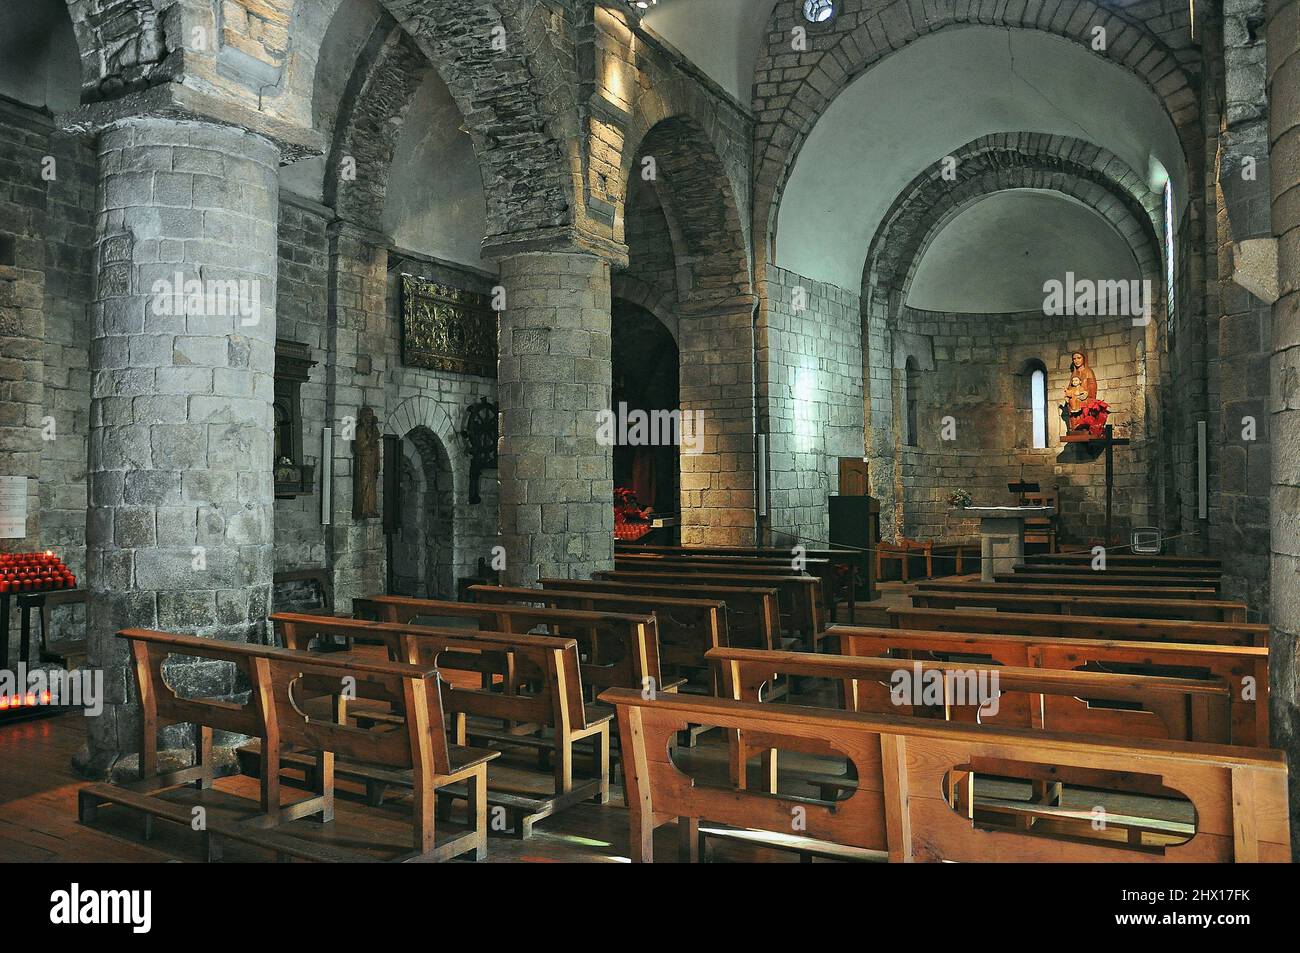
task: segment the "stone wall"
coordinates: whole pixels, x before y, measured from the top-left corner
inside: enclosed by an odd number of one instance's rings
[[[1109,404],[1117,436],[1129,437],[1133,444],[1115,449],[1114,534],[1126,536],[1130,525],[1152,525],[1156,496],[1154,440],[1146,431],[1148,389],[1144,366],[1145,332],[1128,318],[1048,317],[1037,311],[1017,314],[944,314],[905,309],[892,336],[894,437],[899,450],[897,460],[871,458],[871,468],[893,469],[901,510],[899,530],[909,538],[960,540],[977,535],[977,523],[950,513],[949,495],[965,488],[978,503],[998,505],[1014,501],[1006,486],[1022,477],[1048,491],[1059,486],[1061,539],[1081,544],[1104,535],[1104,456],[1091,457],[1084,447],[1059,443],[1064,428],[1058,409],[1069,379],[1070,348],[1083,348],[1099,382],[1098,396]],[[1047,448],[1033,449],[1029,391],[1031,363],[1037,361],[1047,368]],[[905,365],[909,357],[918,365],[917,447],[905,446]],[[944,439],[946,423],[954,439]],[[882,534],[889,534],[882,514]]]
[[[314,366],[300,391],[303,459],[300,463],[313,466],[318,489],[321,470],[321,430],[325,426],[329,255],[327,224],[332,215],[330,210],[283,192],[279,212],[279,272],[277,307],[277,338],[308,345]],[[326,527],[321,523],[321,498],[316,488],[311,493],[275,501],[275,567],[277,572],[324,567],[327,563]]]
[[[0,232],[14,240],[0,256],[0,435],[0,474],[29,476],[29,538],[0,544],[2,549],[53,549],[81,576],[85,572],[86,459],[90,396],[88,307],[93,291],[91,248],[96,177],[93,152],[83,144],[56,132],[47,115],[8,100],[0,100]]]
[[[1211,540],[1217,551],[1235,554],[1226,566],[1224,598],[1241,599],[1268,620],[1270,440],[1267,405],[1268,364],[1271,348],[1272,307],[1232,279],[1236,265],[1234,243],[1271,236],[1267,111],[1263,78],[1266,56],[1262,0],[1228,0],[1222,25],[1225,60],[1222,69],[1224,109],[1218,137],[1216,207],[1217,301],[1212,300],[1218,335],[1219,418],[1212,434],[1215,482],[1211,500]]]
[[[758,335],[760,431],[768,434],[769,511],[767,526],[772,542],[801,540],[809,544],[825,544],[829,537],[827,496],[838,491],[838,458],[864,455],[863,362],[859,295],[830,284],[812,281],[770,265],[761,289],[764,304]]]
[[[401,302],[400,275],[409,274],[481,293],[489,299],[499,279],[492,275],[401,250],[390,252],[387,307],[389,317],[387,346],[390,356],[385,399],[391,410],[385,432],[398,435],[414,445],[420,462],[427,475],[436,457],[449,467],[450,527],[452,539],[421,533],[422,545],[442,550],[438,558],[451,566],[451,579],[473,574],[479,558],[492,562],[492,548],[498,544],[499,487],[497,470],[484,470],[477,482],[481,503],[469,504],[469,460],[459,438],[468,408],[483,398],[497,402],[497,379],[404,366],[400,359]],[[409,540],[413,527],[406,525],[404,534]]]

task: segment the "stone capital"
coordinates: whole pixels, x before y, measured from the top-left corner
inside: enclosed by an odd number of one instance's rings
[[[320,132],[295,126],[238,105],[225,102],[181,84],[167,83],[117,98],[83,105],[58,116],[56,120],[60,128],[69,133],[92,136],[121,121],[132,119],[167,119],[208,123],[241,129],[269,140],[279,151],[281,164],[324,154],[326,143]]]
[[[689,299],[681,301],[677,309],[680,317],[719,317],[731,315],[751,316],[759,300],[757,295],[746,293],[719,299]]]
[[[625,268],[629,262],[627,245],[596,235],[571,225],[544,228],[488,237],[483,244],[482,257],[489,262],[516,255],[534,253],[577,254],[600,258],[609,262],[612,268]]]

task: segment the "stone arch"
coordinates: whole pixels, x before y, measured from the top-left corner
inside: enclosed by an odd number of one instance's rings
[[[488,244],[510,236],[542,237],[571,227],[576,216],[574,186],[579,170],[572,58],[556,46],[552,18],[559,15],[537,0],[378,0],[406,37],[402,42],[387,35],[379,43],[390,55],[366,63],[367,77],[356,82],[384,95],[375,119],[358,125],[359,131],[399,116],[409,98],[402,93],[410,83],[411,49],[417,49],[447,85],[460,110],[478,158],[488,202]],[[330,17],[304,17],[294,40],[309,59],[322,43]],[[391,150],[391,142],[365,143],[355,135],[356,145]],[[494,37],[504,37],[505,50],[493,50]]]
[[[323,200],[348,222],[381,232],[390,169],[404,117],[425,77],[432,68],[422,51],[391,17],[384,13],[361,52],[343,97],[326,166]],[[356,178],[344,179],[339,171],[346,156],[355,162]]]
[[[1164,9],[1164,0],[1145,18],[1115,11],[1091,0],[1080,0],[1076,5],[1008,4],[1001,0],[943,0],[927,4],[919,19],[920,5],[882,0],[856,0],[822,30],[810,30],[813,52],[797,55],[797,64],[807,74],[789,83],[781,82],[778,96],[755,102],[755,113],[775,115],[755,128],[754,246],[761,261],[766,261],[783,192],[804,142],[836,96],[882,59],[918,40],[944,30],[972,26],[992,26],[1049,33],[1078,44],[1133,73],[1159,98],[1180,140],[1189,171],[1201,169],[1198,98],[1189,70],[1200,59],[1181,18]],[[757,60],[755,90],[772,83],[790,53],[784,43],[794,22],[793,4],[776,4],[766,34],[781,37],[781,46],[770,46]],[[1106,50],[1096,51],[1090,46],[1096,26],[1105,30]],[[1193,187],[1192,201],[1201,201]],[[856,7],[857,17],[845,16]]]
[[[726,168],[701,126],[689,117],[677,115],[657,120],[627,153],[640,176],[639,156],[654,156],[656,172],[655,189],[666,218],[676,261],[676,323],[680,362],[679,391],[683,417],[698,424],[704,436],[679,455],[683,544],[752,544],[756,537],[754,306],[747,245]]]
[[[450,449],[459,445],[459,435],[446,407],[429,397],[413,396],[403,401],[389,413],[385,423],[384,433],[404,436],[419,427],[424,427],[447,448],[457,499],[462,498],[468,487],[468,464],[462,455],[450,453]]]
[[[621,241],[623,234],[623,205],[631,175],[638,173],[632,168],[646,152],[646,140],[660,123],[674,118],[691,117],[686,120],[708,146],[727,178],[728,191],[738,209],[749,208],[751,187],[748,157],[743,151],[743,138],[728,126],[717,99],[707,95],[697,82],[680,72],[656,76],[641,92],[634,104],[634,110],[625,128],[616,181],[610,184],[610,191],[618,203],[616,235]],[[748,247],[749,225],[748,216],[739,216],[745,247]]]
[[[393,575],[394,590],[399,594],[430,598],[455,598],[456,551],[459,540],[455,533],[453,477],[450,456],[445,445],[425,425],[418,425],[404,436],[401,480],[403,484],[403,527],[395,543]],[[407,496],[407,487],[414,491],[411,498]]]
[[[181,70],[182,50],[175,30],[170,36],[165,24],[167,11],[158,11],[151,0],[119,0],[113,4],[93,0],[66,0],[81,53],[82,73],[82,102],[93,102],[129,91],[148,87],[175,77]]]
[[[923,339],[914,326],[903,321],[910,284],[929,245],[958,214],[989,194],[1021,188],[1048,190],[1075,198],[1109,224],[1130,249],[1142,279],[1150,280],[1154,298],[1151,320],[1142,331],[1135,357],[1129,424],[1137,440],[1133,452],[1149,455],[1152,463],[1145,490],[1154,501],[1163,459],[1151,436],[1158,432],[1162,415],[1158,395],[1166,321],[1162,196],[1148,188],[1143,177],[1112,153],[1083,140],[1021,132],[983,136],[953,151],[957,181],[943,179],[948,156],[931,164],[908,184],[891,205],[872,240],[862,276],[863,353],[868,425],[868,455],[880,463],[872,468],[872,491],[882,502],[882,525],[904,532],[905,450],[900,450],[905,408],[899,404],[909,391],[902,381],[906,361]],[[1049,404],[1047,429],[1050,447],[1057,429]],[[1028,379],[1027,363],[1021,360],[1015,377]]]
[[[673,116],[657,121],[640,139],[635,153],[629,148],[628,170],[635,164],[639,176],[642,156],[654,158],[657,192],[668,219],[678,258],[678,295],[683,307],[694,310],[708,310],[744,302],[751,293],[748,253],[739,211],[728,173],[704,130],[693,120],[683,116]]]
[[[1126,242],[1143,274],[1163,291],[1163,215],[1160,196],[1150,191],[1140,176],[1113,153],[1082,140],[1028,133],[1003,133],[979,138],[954,151],[956,182],[943,178],[948,157],[938,160],[914,178],[892,204],[871,242],[863,275],[863,307],[883,296],[890,313],[895,315],[905,301],[908,288],[926,248],[953,217],[976,200],[993,192],[1021,188],[1049,189],[1076,198],[1109,223]]]
[[[637,277],[623,273],[615,273],[611,280],[611,292],[613,298],[618,298],[637,305],[653,315],[666,327],[680,347],[678,321],[675,311],[675,296],[669,291],[653,289],[649,284]]]
[[[469,467],[465,455],[454,451],[460,446],[460,439],[453,421],[445,406],[430,397],[412,396],[398,404],[386,417],[384,433],[396,435],[416,445],[425,466],[431,461],[440,460],[450,474],[451,522],[450,554],[445,564],[451,568],[453,581],[457,571],[454,567],[463,567],[468,556],[465,552],[467,533],[465,510],[469,487]]]

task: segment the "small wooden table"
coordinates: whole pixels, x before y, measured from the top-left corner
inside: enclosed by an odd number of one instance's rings
[[[992,582],[996,573],[1008,573],[1017,565],[1023,562],[1024,550],[1024,521],[1027,516],[1054,516],[1057,508],[1050,506],[976,506],[962,508],[963,515],[980,518],[981,554],[981,581]]]

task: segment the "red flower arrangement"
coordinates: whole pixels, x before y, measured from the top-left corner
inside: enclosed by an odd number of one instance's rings
[[[1088,429],[1090,436],[1099,438],[1103,436],[1109,413],[1108,403],[1099,399],[1093,398],[1087,401],[1082,408],[1077,429]]]
[[[634,492],[628,487],[615,487],[614,492],[615,537],[619,539],[632,540],[638,539],[650,532],[652,528],[647,517],[639,505]]]

